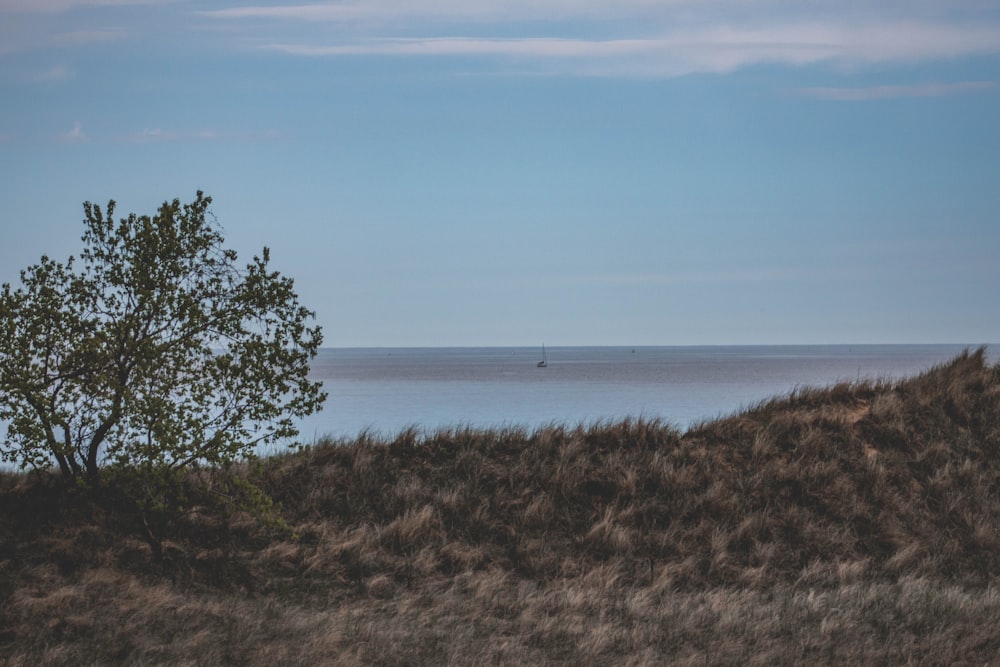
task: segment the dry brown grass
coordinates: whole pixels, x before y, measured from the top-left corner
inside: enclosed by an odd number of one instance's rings
[[[1000,652],[1000,372],[979,350],[904,382],[847,384],[797,391],[728,418],[700,424],[684,434],[656,421],[634,420],[574,428],[555,425],[535,431],[459,429],[422,436],[413,429],[386,443],[364,434],[353,442],[327,443],[241,471],[278,500],[292,534],[212,503],[212,475],[193,475],[184,490],[196,510],[158,520],[159,553],[113,481],[97,495],[63,488],[50,477],[0,476],[0,659],[9,664],[863,664],[989,664]]]

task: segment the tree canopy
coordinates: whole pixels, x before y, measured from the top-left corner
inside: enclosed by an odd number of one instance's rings
[[[86,201],[82,253],[63,263],[44,257],[21,272],[21,287],[4,284],[0,296],[0,418],[7,423],[7,440],[0,447],[0,457],[24,468],[58,466],[65,476],[96,478],[102,466],[151,464],[177,468],[197,462],[222,463],[252,455],[255,448],[297,436],[296,420],[320,409],[326,397],[320,383],[308,379],[309,364],[322,342],[321,327],[309,325],[315,314],[299,304],[292,280],[271,269],[268,247],[242,267],[234,250],[228,249],[209,209],[212,199],[199,191],[193,203],[165,202],[153,216],[132,214],[115,222],[114,200],[105,209]]]

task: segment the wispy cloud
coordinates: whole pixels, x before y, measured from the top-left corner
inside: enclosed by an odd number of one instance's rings
[[[72,68],[60,63],[47,66],[41,65],[36,67],[28,66],[22,72],[12,73],[8,80],[19,83],[31,84],[54,85],[63,83],[72,79],[76,76],[76,71]]]
[[[276,131],[244,132],[222,132],[212,129],[206,129],[191,131],[166,130],[161,128],[147,128],[138,132],[134,132],[121,137],[120,140],[127,143],[138,143],[197,142],[252,142],[281,140],[288,137],[284,133]]]
[[[40,46],[67,46],[116,40],[148,29],[131,11],[118,28],[107,28],[106,19],[126,15],[107,11],[109,7],[132,5],[177,5],[158,15],[158,25],[169,25],[177,31],[217,28],[226,42],[304,57],[354,56],[412,58],[427,56],[518,61],[518,70],[578,75],[671,76],[702,72],[726,73],[757,64],[861,66],[917,62],[1000,54],[1000,9],[987,2],[956,3],[948,0],[911,0],[905,3],[874,3],[869,0],[665,0],[475,0],[345,0],[291,3],[263,2],[250,4],[221,0],[210,4],[178,0],[0,0],[0,53]],[[42,24],[31,41],[4,27],[4,13],[34,14],[30,21]],[[59,19],[75,8],[73,30]]]
[[[902,23],[858,26],[810,23],[761,28],[730,26],[719,26],[636,39],[514,38],[442,37],[414,38],[383,38],[327,44],[292,42],[269,43],[266,48],[300,56],[473,56],[529,59],[549,63],[561,71],[582,74],[680,75],[695,72],[729,72],[752,65],[766,63],[793,65],[832,62],[850,65],[909,62],[1000,53],[1000,25],[963,27],[929,24]]]
[[[619,40],[597,41],[551,38],[485,39],[455,37],[437,38],[412,38],[382,39],[359,43],[324,46],[314,46],[284,43],[270,44],[266,48],[291,54],[309,56],[365,55],[422,55],[431,56],[454,55],[479,55],[568,58],[617,56],[654,51],[661,47],[658,42],[649,40]]]
[[[98,28],[86,30],[62,30],[58,28],[33,26],[22,30],[17,30],[0,23],[0,55],[44,48],[62,48],[114,42],[127,38],[129,34],[125,28]]]
[[[106,43],[122,40],[131,34],[126,22],[134,18],[114,9],[126,5],[144,5],[153,3],[141,0],[0,0],[0,55],[42,49],[75,47],[84,45]]]
[[[36,82],[50,84],[61,83],[72,78],[74,74],[72,69],[64,65],[54,65],[36,74],[33,78]]]
[[[654,13],[659,14],[677,7],[696,4],[690,0],[622,0],[612,3],[595,0],[564,0],[553,2],[538,2],[534,0],[480,0],[473,2],[462,0],[437,0],[417,3],[410,0],[345,0],[336,2],[278,5],[246,5],[199,12],[202,16],[226,19],[276,19],[313,22],[418,20],[423,21],[516,21],[559,20],[569,18],[602,17]],[[718,0],[700,1],[706,4],[730,4]]]
[[[859,87],[817,87],[796,89],[794,93],[803,96],[832,101],[857,101],[880,100],[900,98],[940,97],[997,90],[998,86],[996,82],[986,81],[973,81],[969,82],[945,83],[930,83],[907,85],[894,85]]]
[[[90,140],[89,136],[83,131],[81,121],[74,121],[72,128],[67,132],[60,135],[60,140],[65,143],[77,144],[89,142]]]
[[[0,12],[21,13],[57,13],[80,7],[111,7],[118,6],[163,4],[178,1],[176,0],[0,0]]]
[[[62,32],[58,32],[51,35],[47,41],[52,45],[65,46],[71,46],[95,43],[105,43],[120,40],[127,36],[127,31],[121,28],[101,28],[103,29],[81,30],[77,30]]]
[[[219,136],[217,132],[213,130],[202,130],[191,132],[182,132],[167,130],[160,128],[146,128],[141,131],[128,134],[123,137],[123,140],[129,143],[153,143],[187,141],[216,141]]]
[[[429,0],[422,2],[407,0],[328,0],[318,2],[237,4],[232,6],[200,11],[201,16],[222,19],[267,19],[317,23],[338,22],[375,22],[385,25],[395,22],[441,22],[455,24],[459,22],[524,23],[544,21],[610,21],[636,19],[645,26],[651,21],[661,24],[685,24],[756,21],[766,23],[795,21],[796,17],[809,16],[864,22],[868,18],[904,15],[910,17],[950,17],[988,14],[996,9],[990,2],[972,2],[956,3],[952,0],[908,0],[904,3],[874,3],[869,0],[810,0],[809,4],[796,0],[614,0],[550,0],[543,2],[536,0]]]

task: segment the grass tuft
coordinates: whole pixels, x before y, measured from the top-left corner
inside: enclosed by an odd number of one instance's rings
[[[282,516],[282,527],[211,504],[216,477],[195,472],[181,484],[192,510],[157,523],[158,548],[145,537],[141,522],[113,486],[96,495],[65,487],[53,476],[0,473],[0,659],[9,665],[128,664],[634,664],[987,664],[1000,654],[1000,369],[989,365],[981,348],[906,380],[840,383],[828,388],[804,388],[682,432],[658,420],[634,419],[585,425],[485,430],[462,428],[426,433],[411,428],[390,439],[363,432],[355,441],[328,441],[235,471],[270,494]]]

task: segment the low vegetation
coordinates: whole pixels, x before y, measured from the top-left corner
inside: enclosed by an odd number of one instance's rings
[[[9,665],[106,664],[634,664],[988,664],[1000,652],[1000,373],[980,349],[905,381],[858,381],[821,389],[804,389],[683,432],[650,419],[537,429],[408,431],[388,440],[368,434],[226,469],[187,470],[140,497],[184,498],[184,503],[138,504],[130,489],[144,480],[121,471],[104,479],[99,489],[82,488],[51,475],[4,474],[0,481],[0,658]],[[261,488],[276,502],[272,511],[248,515],[240,495]]]

